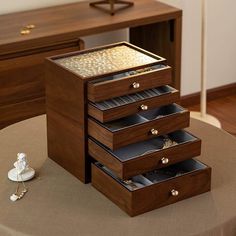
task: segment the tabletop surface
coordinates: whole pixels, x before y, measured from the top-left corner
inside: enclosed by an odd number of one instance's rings
[[[118,12],[113,16],[104,12],[90,7],[88,1],[63,5],[40,9],[16,13],[8,14],[0,16],[0,38],[0,55],[22,50],[30,49],[42,46],[45,46],[46,43],[50,45],[56,42],[98,33],[147,24],[172,19],[181,15],[182,11],[176,8],[154,0],[134,0],[134,6]],[[34,24],[36,27],[27,35],[21,35],[20,32],[23,27],[30,24]]]
[[[236,236],[236,174],[236,139],[224,131],[199,121],[192,119],[189,130],[202,139],[202,153],[199,159],[212,167],[212,191],[153,211],[131,218],[103,195],[97,191],[89,184],[85,185],[47,157],[45,116],[39,116],[13,125],[0,131],[0,148],[1,152],[0,161],[0,236],[42,235],[46,236],[75,235],[83,236],[92,235],[115,235],[138,236],[142,235],[155,236],[177,236],[193,235]],[[26,184],[29,190],[24,198],[16,202],[10,202],[9,197],[14,191],[17,184],[7,180],[7,173],[12,166],[18,152],[26,152],[31,165],[37,172],[36,178]]]

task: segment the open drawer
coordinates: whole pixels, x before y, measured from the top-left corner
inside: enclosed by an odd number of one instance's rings
[[[164,136],[157,137],[147,141],[140,142],[126,146],[122,148],[112,151],[96,141],[89,138],[88,143],[89,155],[104,165],[116,174],[119,178],[123,179],[127,179],[133,176],[144,173],[148,171],[161,168],[181,161],[187,159],[200,155],[201,151],[201,140],[194,136],[188,132],[183,130],[179,130]]]
[[[118,120],[105,123],[101,123],[91,118],[88,119],[88,134],[112,150],[114,150],[127,145],[141,141],[150,139],[156,136],[166,134],[172,132],[176,130],[185,128],[189,126],[189,111],[176,104],[172,104],[170,105],[164,106],[147,111],[143,112],[123,118]]]
[[[93,117],[99,121],[103,123],[107,122],[121,118],[157,107],[173,103],[178,101],[180,96],[180,92],[170,86],[166,85],[162,86],[156,88],[150,89],[132,94],[114,98],[100,102],[92,103],[91,101],[88,105],[88,114]]]
[[[209,191],[211,187],[211,168],[197,160],[190,159],[160,170],[156,170],[140,175],[134,177],[127,181],[123,181],[118,178],[105,166],[99,163],[92,164],[92,185],[131,216],[134,216],[163,206],[168,205],[187,198]]]
[[[93,102],[97,102],[116,97],[134,93],[148,89],[153,88],[164,85],[172,83],[171,74],[171,67],[163,64],[159,64],[136,70],[132,70],[125,72],[105,77],[100,79],[94,80],[88,83],[88,99]]]

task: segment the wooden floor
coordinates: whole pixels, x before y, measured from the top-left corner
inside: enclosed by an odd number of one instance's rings
[[[234,135],[236,135],[236,94],[227,97],[219,98],[212,101],[208,102],[207,107],[207,112],[212,115],[219,119],[221,123],[223,129],[230,133]],[[194,105],[196,106],[191,106],[187,108],[191,111],[199,111],[199,105]]]

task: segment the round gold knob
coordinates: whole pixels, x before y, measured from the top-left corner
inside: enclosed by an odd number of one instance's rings
[[[179,194],[179,192],[178,191],[173,189],[174,190],[171,190],[172,197],[173,196],[178,196]]]
[[[169,159],[164,157],[161,159],[162,164],[168,164],[169,163]]]
[[[36,26],[34,24],[30,24],[25,27],[28,29],[34,29]]]
[[[132,85],[132,87],[136,89],[140,87],[140,84],[138,82],[134,82]]]
[[[159,131],[153,128],[152,130],[151,128],[151,134],[154,135],[158,135],[159,132],[157,132]]]
[[[145,111],[148,110],[148,106],[146,105],[142,105],[140,106],[141,110]]]
[[[22,29],[24,30],[21,30],[20,34],[21,32],[21,35],[26,35],[30,34],[30,30],[26,29]]]

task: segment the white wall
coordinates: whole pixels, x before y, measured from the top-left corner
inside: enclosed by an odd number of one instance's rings
[[[208,66],[207,87],[212,88],[236,82],[236,67],[235,63],[236,51],[236,13],[235,15],[236,4],[236,0],[206,0],[208,7],[208,32],[207,36],[208,40],[207,46]],[[200,90],[200,69],[201,23],[201,0],[160,0],[164,2],[183,9],[183,29],[182,52],[182,95],[190,94]],[[82,0],[14,0],[8,1],[0,0],[0,14],[25,10],[73,2],[77,2]],[[84,37],[87,47],[91,47],[95,46],[129,39],[128,38],[127,30],[121,30],[119,31],[106,33],[88,37]]]
[[[207,66],[207,87],[212,88],[236,82],[236,65],[235,61],[236,53],[236,0],[205,0],[207,8]],[[201,25],[201,0],[160,0],[164,2],[183,9],[183,28],[182,51],[182,93],[183,95],[192,93],[200,90],[200,67]]]

